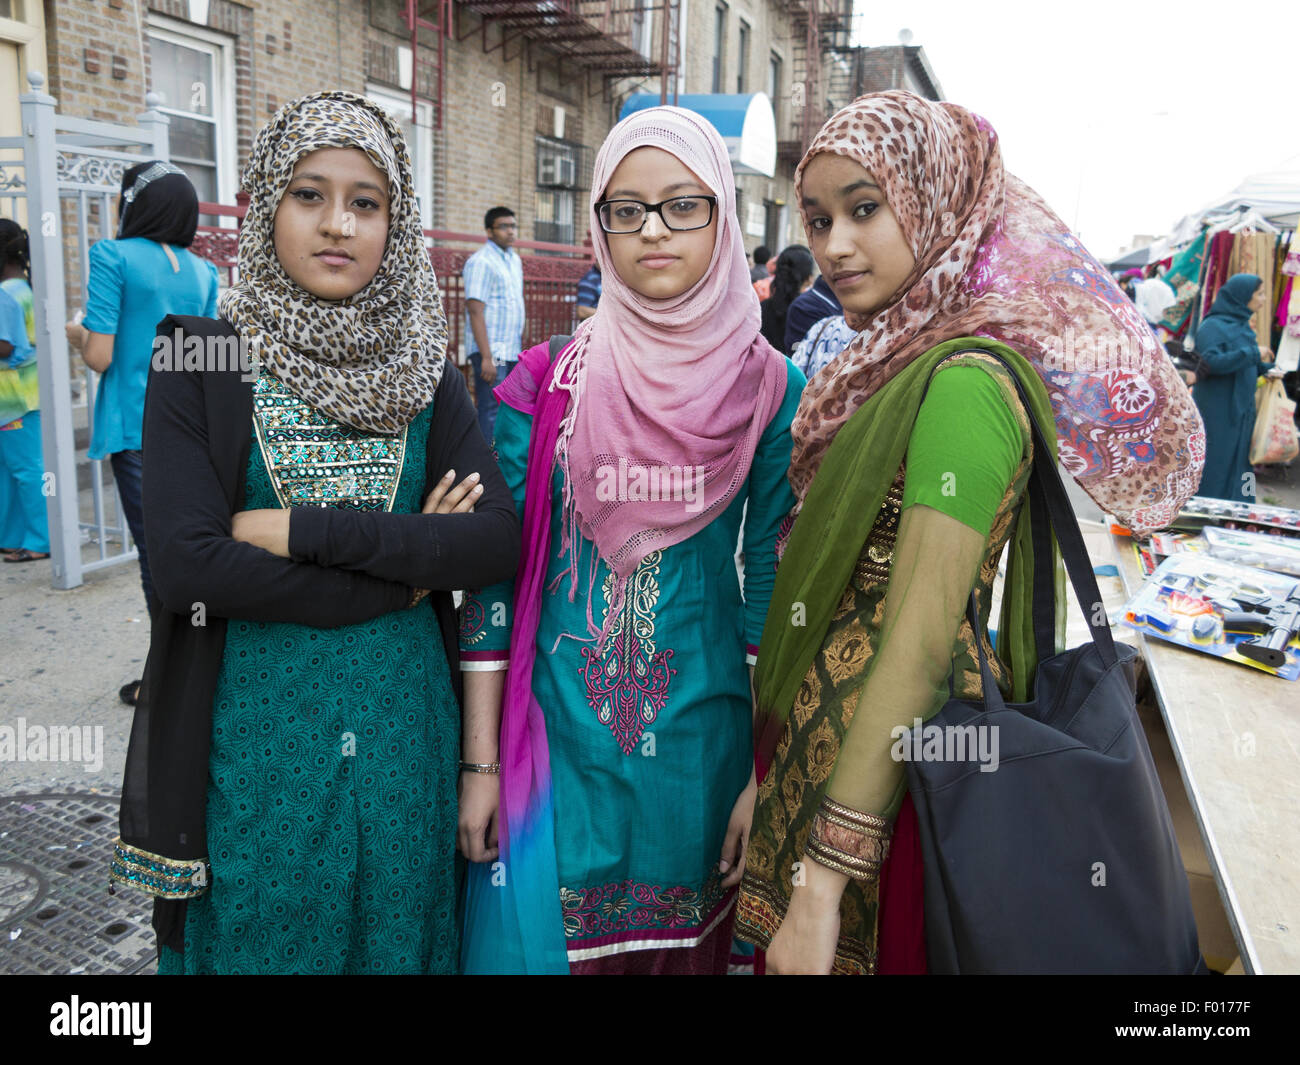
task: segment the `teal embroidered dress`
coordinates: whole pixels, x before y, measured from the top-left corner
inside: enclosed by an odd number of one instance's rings
[[[550,559],[537,642],[533,690],[545,715],[553,791],[560,899],[569,960],[575,971],[601,971],[585,965],[632,951],[700,948],[700,965],[688,963],[671,971],[717,971],[711,959],[726,956],[735,890],[723,890],[717,867],[730,814],[753,769],[749,668],[760,637],[777,565],[777,544],[794,501],[787,479],[791,450],[790,426],[805,381],[788,361],[785,399],[760,438],[747,481],[723,513],[689,539],[648,555],[634,573],[630,594],[601,655],[593,642],[561,637],[564,633],[587,637],[587,582],[594,546],[580,535],[577,571],[584,576],[571,603],[568,580],[551,587],[569,560]],[[513,581],[466,595],[461,631],[461,669],[503,669],[508,660]],[[503,403],[496,419],[495,450],[521,516],[531,418]],[[611,570],[601,561],[592,600],[593,621],[603,622],[612,591]],[[561,543],[561,474],[553,476],[551,544]],[[744,593],[735,558],[743,524]],[[727,943],[708,940],[714,929],[725,933]]]
[[[436,617],[427,600],[416,607],[338,629],[229,620],[221,674],[213,702],[207,814],[211,888],[188,903],[184,955],[163,947],[159,973],[453,973],[457,963],[455,832],[460,719]],[[317,505],[418,514],[432,406],[425,409],[399,437],[373,436],[334,422],[263,373],[254,385],[254,435],[247,471],[247,509]]]

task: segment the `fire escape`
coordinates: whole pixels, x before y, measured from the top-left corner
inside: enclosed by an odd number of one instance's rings
[[[661,81],[660,98],[665,103],[676,99],[676,76],[679,63],[680,0],[463,0],[405,0],[416,65],[436,62],[439,71],[438,96],[441,101],[441,70],[445,58],[444,41],[455,29],[453,5],[480,16],[481,26],[468,28],[459,40],[479,32],[485,54],[499,49],[508,62],[537,44],[598,81],[591,95],[608,91],[616,79],[658,77]],[[429,39],[421,51],[417,37],[419,27],[436,30],[438,24],[448,26],[447,34],[439,36],[436,59]],[[439,22],[415,20],[415,7],[440,9]],[[496,25],[499,34],[489,34],[489,23]]]
[[[834,111],[849,101],[835,98],[842,92],[835,62],[839,54],[848,49],[854,0],[785,0],[785,9],[791,18],[790,52],[792,61],[789,117],[784,130],[778,129],[778,158],[783,162],[796,163],[801,159],[817,132]]]

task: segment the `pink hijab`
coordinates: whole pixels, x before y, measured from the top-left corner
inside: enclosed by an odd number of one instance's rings
[[[557,458],[565,473],[563,549],[572,547],[575,527],[594,542],[601,557],[624,583],[648,554],[685,540],[716,519],[745,482],[759,438],[784,399],[786,360],[760,336],[760,306],[751,284],[736,212],[735,186],[725,145],[713,126],[697,114],[675,107],[654,107],[628,116],[611,130],[595,160],[591,228],[603,285],[598,314],[584,322],[558,361],[552,387],[567,389],[572,396],[557,442]],[[672,153],[717,196],[717,239],[707,273],[692,289],[670,300],[649,299],[634,292],[617,275],[595,208],[617,166],[629,152],[648,145]],[[657,499],[634,498],[635,488],[610,498],[610,484],[634,484],[620,475],[621,463],[627,468],[701,471],[688,499],[661,491]]]

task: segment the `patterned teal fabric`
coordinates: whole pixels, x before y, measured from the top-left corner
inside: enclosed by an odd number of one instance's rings
[[[778,545],[794,500],[787,479],[791,448],[790,427],[805,380],[789,363],[785,400],[760,437],[747,482],[714,521],[684,541],[648,555],[634,573],[629,594],[602,653],[562,634],[587,635],[587,583],[595,545],[579,534],[578,555],[579,591],[571,603],[568,578],[554,584],[569,565],[553,548],[547,573],[533,677],[534,692],[545,714],[555,810],[555,838],[563,928],[571,963],[588,962],[634,951],[696,948],[713,960],[708,934],[728,924],[736,890],[722,888],[717,868],[730,813],[752,770],[752,732],[747,653],[757,648],[777,567]],[[513,581],[467,594],[461,629],[462,668],[499,664],[509,650]],[[497,419],[494,446],[521,515],[531,418],[503,404]],[[595,624],[603,623],[613,589],[611,571],[600,561],[591,605]],[[562,474],[553,474],[551,544],[560,544]],[[737,541],[744,553],[744,585],[736,572]],[[726,969],[725,949],[717,972]]]
[[[456,772],[459,753],[459,716],[435,614],[427,599],[417,607],[332,631],[291,624],[230,621],[221,674],[214,700],[207,815],[212,890],[188,904],[184,955],[163,948],[158,973],[450,973],[456,971]],[[431,406],[411,423],[392,510],[407,513],[419,511]],[[278,506],[255,430],[247,474],[247,508]],[[399,444],[400,438],[373,438],[330,422],[338,436]],[[307,407],[316,425],[325,417]],[[374,462],[373,450],[357,461]]]

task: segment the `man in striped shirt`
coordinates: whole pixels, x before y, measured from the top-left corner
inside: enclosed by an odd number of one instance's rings
[[[497,206],[484,215],[488,239],[482,248],[469,257],[462,271],[467,321],[467,354],[473,368],[476,404],[480,428],[489,444],[493,439],[497,402],[492,390],[516,365],[521,351],[525,317],[521,258],[512,248],[517,236],[517,224],[514,213],[509,208]]]

